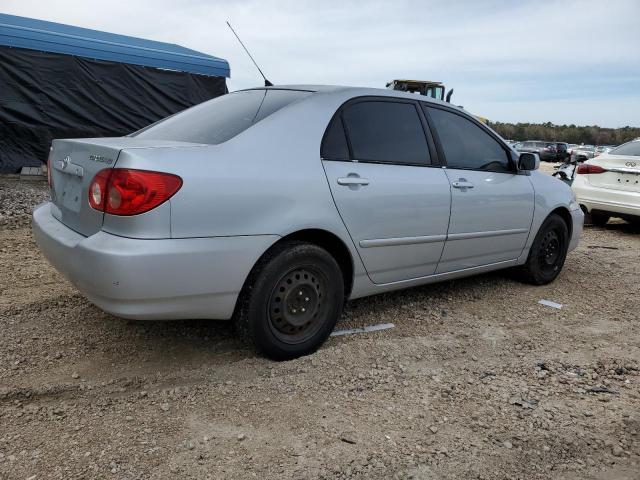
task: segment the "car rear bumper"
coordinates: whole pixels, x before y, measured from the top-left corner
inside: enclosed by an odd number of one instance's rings
[[[576,196],[578,203],[586,208],[588,212],[595,210],[610,212],[616,214],[625,215],[640,216],[640,192],[636,192],[596,187],[591,185],[583,178],[576,176],[572,187]]]
[[[250,270],[263,252],[280,237],[269,235],[154,240],[125,238],[100,231],[90,237],[85,237],[68,228],[50,214],[50,203],[44,203],[33,211],[33,230],[36,241],[46,258],[92,302],[100,308],[118,317],[147,320],[199,318],[220,319],[231,319],[238,295]]]

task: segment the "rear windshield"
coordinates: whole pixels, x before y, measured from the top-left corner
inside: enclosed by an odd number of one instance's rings
[[[230,93],[195,106],[151,125],[130,135],[138,138],[210,144],[220,144],[236,136],[256,123],[293,102],[309,96],[312,92],[307,91],[266,89],[257,89]]]
[[[609,153],[613,155],[621,155],[640,156],[640,140],[635,140],[622,145],[616,148],[612,149]]]

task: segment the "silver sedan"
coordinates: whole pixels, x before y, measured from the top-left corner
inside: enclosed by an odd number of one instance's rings
[[[47,258],[96,306],[119,317],[138,319],[234,319],[240,333],[271,359],[288,359],[313,352],[328,338],[348,299],[506,268],[517,268],[525,281],[539,285],[553,281],[561,271],[568,251],[578,244],[584,216],[567,185],[537,171],[539,160],[534,153],[517,154],[497,134],[460,108],[436,100],[395,91],[344,87],[293,86],[251,89],[228,94],[191,108],[123,138],[54,140],[49,160],[52,202],[39,206],[33,213],[34,236]]]

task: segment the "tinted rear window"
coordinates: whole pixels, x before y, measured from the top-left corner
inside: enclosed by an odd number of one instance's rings
[[[308,96],[313,92],[288,90],[275,90],[259,89],[230,93],[195,106],[152,125],[131,135],[139,138],[165,140],[210,144],[220,144],[234,137],[261,120],[293,102]]]
[[[640,156],[640,141],[636,140],[622,145],[616,148],[612,149],[609,153],[615,155],[621,155]]]
[[[431,164],[427,142],[417,109],[413,103],[398,103],[386,101],[364,101],[347,107],[343,113],[343,118],[352,148],[354,159],[361,161],[368,161],[401,164],[422,165]]]
[[[341,116],[337,116],[336,115],[327,129],[321,148],[321,156],[324,159],[339,160],[349,160],[349,150]]]

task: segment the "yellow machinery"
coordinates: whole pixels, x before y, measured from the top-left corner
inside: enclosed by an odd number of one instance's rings
[[[441,82],[414,80],[405,80],[397,79],[391,81],[386,84],[387,88],[394,90],[412,93],[416,93],[443,101],[449,102],[454,89],[452,89],[445,95],[445,85]]]
[[[393,90],[406,92],[415,93],[450,103],[451,97],[453,93],[453,89],[449,90],[445,96],[445,85],[441,82],[417,80],[396,79],[391,81],[386,84],[386,87]],[[486,125],[488,121],[487,118],[476,115],[474,116],[482,123]]]

